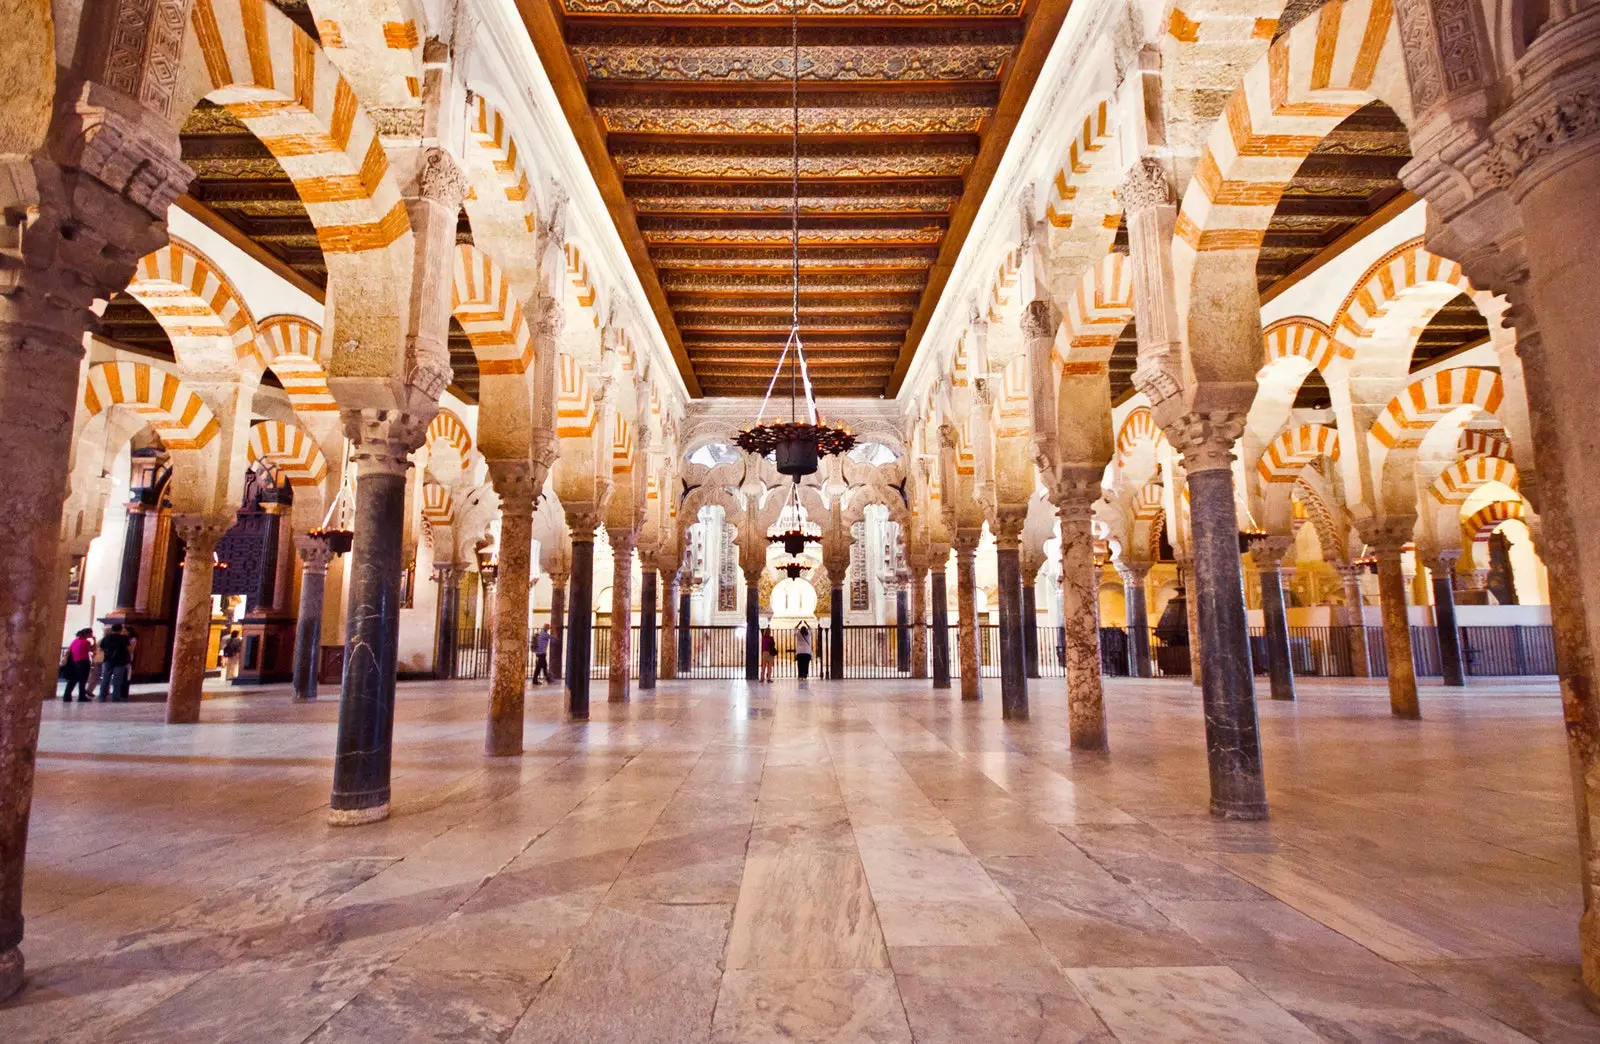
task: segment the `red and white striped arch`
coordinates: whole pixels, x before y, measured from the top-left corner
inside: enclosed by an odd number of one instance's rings
[[[1133,315],[1133,293],[1132,266],[1124,254],[1113,252],[1107,254],[1101,262],[1085,272],[1067,303],[1053,346],[1053,358],[1065,375],[1104,373],[1115,344]]]
[[[145,418],[170,450],[198,450],[209,444],[220,432],[220,425],[209,407],[173,374],[144,363],[120,361],[94,365],[88,372],[83,399],[84,406],[91,417],[115,405],[125,406]]]
[[[1269,483],[1293,483],[1313,460],[1324,456],[1336,461],[1340,451],[1337,430],[1328,425],[1302,424],[1285,430],[1269,444],[1257,462],[1257,472],[1262,482]]]
[[[1464,457],[1477,456],[1495,457],[1507,460],[1513,460],[1511,443],[1502,430],[1490,431],[1479,429],[1466,429],[1462,433],[1458,442],[1458,456]]]
[[[1331,335],[1329,329],[1317,320],[1302,316],[1295,316],[1274,322],[1263,331],[1266,367],[1270,367],[1281,360],[1296,359],[1326,375],[1329,365],[1349,349],[1342,349]]]
[[[234,286],[205,256],[188,244],[177,239],[140,259],[126,292],[140,302],[158,322],[171,341],[180,366],[211,372],[223,367],[242,369],[253,377],[260,377],[265,365],[257,349],[253,319]],[[223,342],[230,346],[232,358],[217,358],[217,349]]]
[[[421,510],[422,518],[431,526],[447,526],[452,523],[455,513],[454,501],[447,489],[438,483],[428,482],[423,484]]]
[[[1498,412],[1503,398],[1503,387],[1499,373],[1473,366],[1441,370],[1414,381],[1390,402],[1373,425],[1372,436],[1383,446],[1390,449],[1419,447],[1422,439],[1437,421],[1458,408],[1472,406],[1492,415]]]
[[[1458,294],[1475,292],[1458,264],[1427,251],[1419,237],[1393,249],[1372,265],[1351,291],[1336,316],[1333,327],[1343,339],[1358,340],[1374,337],[1385,318],[1399,318],[1395,336],[1409,334],[1412,342],[1435,312]]]
[[[1474,456],[1457,461],[1441,473],[1430,486],[1430,495],[1441,505],[1462,505],[1476,489],[1489,482],[1498,482],[1518,491],[1520,484],[1517,469],[1510,460],[1498,457]]]
[[[1131,411],[1124,419],[1118,431],[1116,442],[1117,455],[1119,462],[1125,458],[1141,446],[1148,444],[1153,451],[1158,448],[1166,438],[1157,426],[1148,407],[1140,406]]]
[[[454,259],[452,289],[452,312],[473,348],[481,375],[524,374],[532,364],[535,356],[533,340],[521,305],[500,269],[489,256],[471,245],[463,243],[457,246]]]
[[[587,438],[593,436],[598,417],[589,383],[581,365],[575,357],[564,352],[559,355],[559,383],[557,425],[557,434],[563,438]]]
[[[293,407],[297,412],[322,413],[338,411],[338,405],[330,390],[324,365],[328,356],[320,326],[298,316],[278,315],[262,320],[256,327],[256,342],[264,364],[278,376]]]
[[[476,95],[469,117],[469,133],[474,143],[488,153],[493,167],[499,179],[501,192],[505,200],[521,210],[527,231],[531,233],[537,231],[537,218],[528,175],[523,167],[518,146],[503,114],[481,95]]]
[[[1083,177],[1092,171],[1112,138],[1107,101],[1102,100],[1095,104],[1070,142],[1065,163],[1057,172],[1053,180],[1053,198],[1046,208],[1046,216],[1052,226],[1063,229],[1072,227],[1074,220],[1073,209],[1076,203]]]
[[[426,433],[425,444],[432,453],[437,445],[449,446],[463,460],[471,453],[473,446],[472,438],[465,425],[452,410],[441,408],[430,423]]]
[[[1476,540],[1487,540],[1502,523],[1513,520],[1526,521],[1527,511],[1524,501],[1520,500],[1493,501],[1462,521],[1462,537],[1464,545],[1469,545]]]
[[[328,474],[327,460],[314,440],[298,427],[280,421],[268,420],[253,424],[247,444],[247,460],[251,465],[262,459],[277,466],[294,487],[319,487]]]

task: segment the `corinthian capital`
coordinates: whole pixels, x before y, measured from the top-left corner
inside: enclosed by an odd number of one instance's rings
[[[444,209],[453,213],[459,209],[468,192],[468,181],[457,160],[447,151],[437,147],[427,149],[418,174],[418,189],[422,197],[439,205]]]
[[[1162,163],[1154,157],[1144,156],[1129,169],[1116,190],[1116,196],[1129,216],[1155,207],[1176,205],[1176,198],[1170,180]]]
[[[1231,411],[1214,411],[1206,413],[1187,413],[1167,429],[1166,434],[1172,446],[1182,454],[1185,471],[1191,475],[1199,472],[1230,469],[1234,458],[1234,446],[1244,430],[1245,419],[1242,414]]]

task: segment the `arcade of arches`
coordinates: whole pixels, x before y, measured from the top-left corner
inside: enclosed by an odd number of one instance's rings
[[[4,1040],[1596,1040],[1600,1025],[1600,609],[1600,427],[1592,422],[1600,312],[1600,2],[1581,0],[231,0],[21,0],[4,6],[0,285],[0,999]],[[735,447],[784,351],[794,305],[821,413],[853,430],[856,447],[795,482]],[[87,706],[58,700],[78,634],[132,634],[127,667],[101,649]],[[790,557],[768,535],[797,526],[813,539]],[[779,677],[762,681],[763,633],[772,629]]]

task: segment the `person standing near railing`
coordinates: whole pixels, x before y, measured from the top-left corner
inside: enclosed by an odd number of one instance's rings
[[[546,623],[535,636],[534,645],[535,665],[531,680],[532,684],[545,684],[550,682],[549,663],[549,652],[552,640],[551,626]]]
[[[770,683],[773,679],[777,650],[776,642],[770,627],[762,628],[760,640],[760,661],[759,680]]]
[[[808,679],[810,666],[813,654],[810,627],[802,621],[795,631],[795,656],[798,680],[804,681]]]

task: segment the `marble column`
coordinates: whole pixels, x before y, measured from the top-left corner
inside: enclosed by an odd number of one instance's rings
[[[523,749],[525,693],[528,675],[529,641],[529,610],[532,564],[533,516],[538,491],[529,468],[521,462],[491,462],[490,471],[494,486],[502,501],[490,676],[490,702],[485,738],[485,755],[496,757],[521,755]]]
[[[1100,658],[1098,610],[1098,570],[1094,561],[1094,539],[1091,523],[1093,502],[1100,496],[1099,473],[1061,484],[1053,491],[1062,537],[1062,611],[1064,634],[1070,749],[1078,751],[1106,751],[1108,747]]]
[[[845,643],[844,630],[845,608],[845,589],[842,582],[842,572],[835,574],[829,569],[830,577],[837,575],[841,578],[833,583],[830,589],[829,668],[829,677],[833,680],[842,680],[844,676]]]
[[[1025,549],[1019,554],[1019,566],[1021,574],[1021,625],[1025,674],[1028,679],[1037,679],[1041,677],[1036,585],[1037,574],[1042,565],[1042,559],[1038,552]]]
[[[1212,816],[1230,819],[1263,819],[1268,815],[1243,588],[1232,464],[1234,443],[1243,430],[1242,416],[1220,412],[1207,415],[1188,414],[1169,434],[1175,448],[1182,453],[1190,497],[1194,581],[1189,592],[1197,607],[1202,664],[1202,690],[1210,775]]]
[[[909,673],[911,669],[911,658],[912,650],[909,593],[902,582],[895,591],[896,616],[896,657],[897,671],[901,673]]]
[[[144,542],[146,521],[149,515],[149,510],[142,500],[143,490],[135,490],[127,515],[123,552],[120,568],[115,610],[131,611],[136,607],[139,583],[144,562]]]
[[[932,688],[938,690],[951,688],[947,578],[948,549],[935,548],[930,569],[930,588],[932,643]]]
[[[1146,583],[1150,567],[1149,563],[1118,563],[1117,568],[1124,584],[1129,676],[1137,678],[1152,677],[1150,646],[1150,624],[1147,605]]]
[[[958,629],[957,638],[961,696],[963,701],[981,700],[981,671],[980,632],[976,618],[975,552],[979,541],[978,532],[972,531],[959,535],[954,546],[957,560],[957,575]]]
[[[563,573],[551,572],[552,590],[550,608],[551,641],[548,652],[548,664],[551,680],[562,680],[565,675],[565,662],[563,657],[565,646],[565,624],[567,608],[569,574]]]
[[[928,569],[925,561],[920,560],[911,566],[912,585],[911,676],[915,679],[926,679],[929,675],[928,666],[927,583]]]
[[[657,625],[658,597],[657,570],[650,564],[646,562],[641,574],[640,617],[639,688],[643,690],[652,690],[656,687],[658,646]]]
[[[568,613],[566,624],[566,657],[565,666],[570,715],[575,719],[586,720],[590,715],[590,663],[592,652],[594,549],[595,531],[601,521],[597,513],[568,510],[567,519],[571,530],[572,550]]]
[[[1432,574],[1431,582],[1434,599],[1434,614],[1442,665],[1443,685],[1463,688],[1466,683],[1466,670],[1461,636],[1457,623],[1455,599],[1452,578],[1460,552],[1454,549],[1438,552],[1428,564]]]
[[[1275,700],[1295,700],[1294,674],[1282,579],[1283,575],[1282,560],[1292,547],[1292,537],[1258,538],[1252,543],[1251,553],[1257,567],[1263,611],[1265,644],[1267,648],[1271,698]]]
[[[1023,519],[1022,512],[1001,516],[992,522],[996,543],[999,622],[999,651],[1001,674],[1002,718],[1009,720],[1026,720],[1028,716],[1028,698],[1022,629],[1021,576],[1019,560],[1019,540]]]
[[[426,425],[416,418],[385,415],[379,410],[346,417],[346,430],[352,434],[351,460],[357,474],[353,548],[349,560],[347,629],[329,823],[340,827],[382,821],[389,815],[394,703],[396,678],[406,481],[409,451],[421,442]]]
[[[459,599],[459,587],[462,567],[447,562],[434,564],[432,579],[436,586],[435,644],[433,676],[438,679],[453,679],[458,641]]]
[[[1411,539],[1414,518],[1385,518],[1362,534],[1378,556],[1378,580],[1386,653],[1388,685],[1393,716],[1415,720],[1421,716],[1415,677],[1406,588],[1402,559],[1403,546]]]
[[[678,622],[675,676],[681,677],[686,670],[693,670],[693,662],[692,637],[693,639],[692,606],[693,582],[684,582],[679,585],[677,597],[678,601]]]
[[[1199,604],[1192,556],[1178,559],[1179,580],[1186,594],[1185,606],[1191,670],[1190,678],[1194,687],[1203,687],[1202,639],[1199,618]]]
[[[328,567],[333,556],[325,539],[308,535],[298,535],[293,539],[302,563],[294,655],[292,688],[295,700],[310,701],[317,699],[325,587]]]
[[[1364,598],[1361,579],[1366,567],[1361,565],[1341,565],[1337,567],[1341,577],[1344,594],[1344,626],[1348,639],[1352,677],[1365,678],[1370,676],[1370,665],[1364,613]]]
[[[608,678],[608,701],[615,703],[628,702],[631,693],[632,611],[632,562],[638,533],[632,530],[619,530],[612,532],[608,529],[613,555],[613,575]]]
[[[169,724],[198,722],[199,718],[213,610],[212,588],[215,546],[231,525],[232,520],[173,513],[172,530],[184,543],[183,573],[174,624],[174,639],[166,718]]]
[[[760,593],[759,582],[760,572],[746,569],[744,574],[746,582],[745,612],[746,618],[745,653],[745,678],[750,681],[758,680],[760,663]]]

